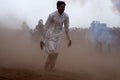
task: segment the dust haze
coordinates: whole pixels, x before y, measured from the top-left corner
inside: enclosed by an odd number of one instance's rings
[[[113,8],[116,13],[120,14],[120,0],[112,0],[113,4]]]
[[[118,79],[116,80],[120,79],[120,57],[120,44],[119,38],[120,39],[119,33],[120,28],[114,27],[115,28],[110,28],[111,32],[117,35],[116,44],[114,43],[110,45],[105,45],[101,47],[101,45],[99,48],[99,42],[97,45],[90,41],[92,40],[88,39],[89,37],[88,32],[89,34],[89,28],[70,28],[70,34],[72,42],[72,46],[69,48],[67,48],[67,41],[65,36],[64,34],[63,39],[62,41],[59,55],[55,69],[55,70],[59,70],[77,73],[82,73],[91,74],[95,76],[95,77],[99,77],[99,79],[104,79],[108,78],[113,80]],[[40,37],[39,34],[34,34],[33,32],[34,30],[29,28],[28,24],[24,22],[25,23],[21,23],[21,25],[13,26],[19,28],[11,28],[12,26],[5,25],[1,23],[0,24],[0,65],[1,67],[12,68],[17,68],[33,70],[37,71],[38,70],[43,70],[45,61],[46,61],[47,55],[42,51],[41,50],[39,46]]]

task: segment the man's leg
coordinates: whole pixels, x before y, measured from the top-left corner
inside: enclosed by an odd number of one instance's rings
[[[48,55],[45,65],[45,70],[49,70],[51,63],[52,58],[52,54],[48,54]]]
[[[52,70],[55,66],[57,60],[58,54],[59,53],[54,53],[51,60],[51,65],[50,69]]]
[[[52,70],[55,66],[58,55],[58,53],[51,53],[50,55],[49,53],[45,64],[45,70]]]

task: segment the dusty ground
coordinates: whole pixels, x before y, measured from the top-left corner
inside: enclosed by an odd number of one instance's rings
[[[88,80],[86,79],[92,80],[92,76],[85,74],[78,74],[67,72],[60,71],[58,70],[59,71],[55,70],[57,71],[46,72],[42,70],[40,70],[37,72],[30,71],[28,70],[14,69],[2,69],[1,67],[0,74],[0,80],[82,80],[80,79],[84,80]]]
[[[120,51],[113,48],[110,52],[105,49],[104,47],[104,51],[102,53],[94,46],[87,40],[85,38],[85,33],[84,29],[82,32],[72,32],[71,35],[72,43],[73,43],[71,47],[69,48],[66,47],[67,43],[67,42],[64,37],[61,47],[59,55],[56,66],[54,70],[50,72],[46,72],[43,70],[44,66],[43,68],[47,55],[48,54],[46,54],[40,50],[39,45],[39,40],[38,42],[31,39],[31,38],[27,32],[22,30],[6,29],[2,28],[4,29],[0,29],[0,67],[1,65],[0,72],[0,80],[120,80]]]
[[[44,70],[33,71],[25,69],[12,69],[4,68],[0,68],[0,80],[118,80],[120,79],[120,75],[115,74],[111,73],[103,73],[99,75],[95,75],[94,73],[94,75],[89,73],[78,73],[68,72],[60,70],[55,70],[50,72],[42,71]]]
[[[0,71],[0,80],[119,80],[120,78],[120,76],[111,74],[109,73],[106,75],[102,74],[104,75],[98,76],[94,75],[85,73],[78,73],[80,74],[76,73],[68,72],[57,70],[49,72],[46,72],[42,70],[37,71],[37,72],[29,70],[23,69],[9,69],[1,68]]]

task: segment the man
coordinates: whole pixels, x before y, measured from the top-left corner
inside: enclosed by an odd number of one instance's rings
[[[38,22],[38,23],[32,33],[33,36],[36,41],[40,40],[43,35],[44,30],[43,26],[44,28],[43,21],[41,18]]]
[[[37,26],[36,26],[35,30],[36,34],[39,34],[41,38],[43,36],[44,28],[43,30],[44,24],[43,26],[43,21],[44,20],[40,19]]]
[[[38,22],[38,24],[35,29],[38,30],[42,35],[43,29],[43,25],[44,27],[43,22],[43,20],[41,18]]]
[[[69,16],[64,12],[65,8],[66,5],[64,1],[57,1],[57,11],[54,12],[50,14],[45,24],[44,31],[45,29],[44,43],[42,41],[40,42],[42,50],[43,49],[42,46],[44,45],[44,49],[47,54],[48,52],[48,56],[45,64],[45,70],[52,70],[54,68],[58,55],[58,50],[60,45],[61,37],[62,39],[63,29],[63,25],[64,23],[64,27],[66,35],[68,42],[68,47],[72,46],[71,45],[71,41],[69,35]]]

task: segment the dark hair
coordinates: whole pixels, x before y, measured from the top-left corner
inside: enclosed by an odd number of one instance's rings
[[[64,4],[66,7],[66,3],[63,1],[57,1],[57,7],[58,7],[62,4]]]

